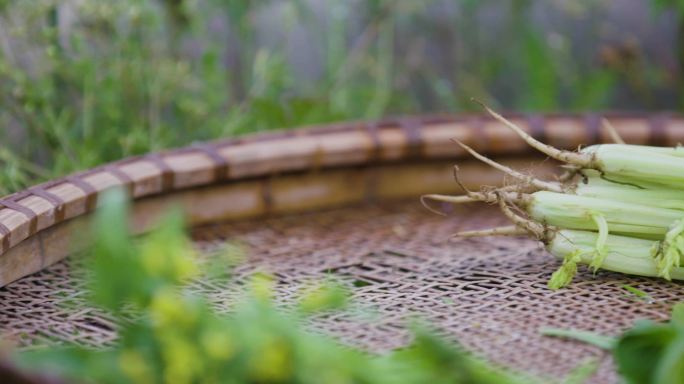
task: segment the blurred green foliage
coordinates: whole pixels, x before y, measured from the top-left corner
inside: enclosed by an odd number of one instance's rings
[[[673,310],[671,321],[665,324],[648,321],[639,322],[616,341],[613,352],[619,370],[628,384],[642,384],[679,383],[684,382],[684,304],[678,304]]]
[[[645,25],[673,24],[677,31],[625,30],[624,25],[614,25],[615,14],[625,13],[606,0],[559,1],[521,0],[500,1],[394,0],[119,0],[115,1],[1,0],[0,5],[0,128],[0,193],[12,192],[31,183],[127,156],[192,142],[247,132],[350,119],[373,119],[390,114],[463,111],[477,108],[467,100],[475,96],[497,107],[528,111],[634,108],[645,109],[680,108],[683,104],[684,35],[679,1],[655,0],[649,4],[636,0],[628,1]],[[681,42],[642,46],[651,32]],[[652,3],[652,14],[638,14]]]
[[[499,371],[423,330],[417,330],[411,346],[383,355],[373,355],[348,347],[344,347],[327,337],[307,332],[301,321],[312,314],[342,309],[347,296],[341,283],[325,282],[304,292],[293,312],[286,314],[276,309],[272,299],[274,281],[269,275],[257,274],[252,278],[247,297],[224,315],[214,312],[206,299],[190,292],[186,287],[190,279],[201,278],[202,264],[194,255],[184,231],[181,215],[177,212],[166,217],[157,229],[139,241],[132,240],[127,233],[127,213],[122,193],[109,193],[96,216],[95,244],[87,260],[91,304],[112,313],[120,325],[118,342],[114,348],[96,350],[75,346],[54,346],[15,354],[15,359],[24,369],[53,374],[74,382],[119,383],[365,383],[421,384],[444,383],[484,384],[532,383],[536,381]],[[227,262],[211,262],[211,269],[229,270]]]
[[[644,320],[636,322],[633,327],[617,337],[607,336],[579,330],[549,329],[541,330],[544,335],[568,338],[594,345],[600,348],[611,351],[619,373],[626,384],[672,384],[684,382],[684,303],[680,303],[673,306],[671,319],[667,323]]]

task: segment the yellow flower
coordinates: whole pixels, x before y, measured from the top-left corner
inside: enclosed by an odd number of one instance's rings
[[[162,341],[163,355],[165,366],[164,378],[166,383],[173,384],[181,384],[190,383],[200,378],[203,372],[203,365],[201,356],[194,345],[181,337],[174,335],[166,334],[164,340]]]
[[[333,309],[341,307],[345,305],[347,300],[347,295],[341,286],[337,286],[329,282],[310,287],[304,292],[300,301],[300,308],[306,312],[312,312]]]
[[[121,371],[135,383],[142,383],[142,384],[154,382],[154,376],[143,355],[134,350],[126,349],[121,352],[119,356],[119,364]]]
[[[266,343],[259,353],[254,356],[250,363],[252,376],[256,381],[275,382],[284,381],[290,377],[293,369],[292,364],[290,351],[287,343],[281,340],[274,339]]]
[[[199,274],[199,269],[196,262],[195,262],[193,254],[190,248],[185,248],[183,254],[177,254],[172,260],[173,273],[173,277],[178,280],[185,280],[191,278]]]
[[[195,276],[199,273],[199,268],[195,259],[195,255],[186,238],[182,238],[182,234],[172,234],[173,238],[164,233],[153,233],[149,239],[141,246],[141,261],[145,270],[150,276],[167,278],[172,281],[176,282],[191,278]]]
[[[159,252],[156,248],[146,244],[141,253],[141,261],[144,268],[147,273],[154,276],[160,274],[165,268],[166,264],[168,261],[163,252]]]
[[[253,296],[257,299],[265,300],[269,300],[273,297],[274,283],[273,278],[269,275],[262,273],[258,273],[251,277],[250,283],[251,291]]]
[[[235,346],[231,336],[228,331],[215,329],[216,330],[208,330],[202,333],[200,342],[206,353],[211,358],[217,360],[229,360],[235,353]]]
[[[164,327],[168,326],[179,327],[191,326],[196,322],[198,315],[196,308],[184,298],[179,295],[171,288],[164,288],[155,293],[149,307],[149,312],[152,319],[157,322],[158,327]]]

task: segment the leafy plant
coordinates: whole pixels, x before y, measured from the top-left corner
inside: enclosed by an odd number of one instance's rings
[[[570,338],[589,343],[604,349],[611,350],[617,364],[618,371],[629,384],[654,384],[679,383],[684,382],[684,304],[680,303],[673,307],[671,320],[667,323],[658,323],[650,321],[639,321],[630,329],[618,337],[608,337],[582,331],[547,329],[542,331],[545,335]]]
[[[635,41],[576,39],[575,29],[591,31],[597,37],[607,20],[608,2],[592,0],[573,2],[412,1],[331,1],[319,9],[308,1],[178,0],[121,0],[116,2],[35,0],[0,3],[0,139],[5,144],[0,155],[0,193],[12,192],[35,182],[131,155],[202,140],[250,132],[350,119],[375,119],[390,114],[463,111],[472,109],[469,97],[488,98],[495,94],[505,108],[529,111],[676,107],[680,92],[681,71],[654,55],[646,55]],[[564,22],[544,26],[535,15],[539,9]],[[676,1],[657,1],[662,5],[653,17],[663,17]],[[654,94],[674,95],[655,99]],[[498,36],[507,36],[503,45]]]
[[[678,304],[673,309],[671,321],[666,324],[660,324],[644,321],[638,323],[630,330],[621,336],[616,343],[613,352],[620,372],[631,383],[680,383],[684,381],[684,304]]]

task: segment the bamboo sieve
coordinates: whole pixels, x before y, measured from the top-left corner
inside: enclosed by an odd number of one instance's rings
[[[323,319],[320,327],[371,350],[380,351],[401,346],[399,307],[430,317],[471,349],[499,363],[546,375],[561,374],[571,368],[563,357],[598,353],[591,348],[535,338],[535,326],[572,324],[615,333],[639,317],[662,319],[684,291],[678,284],[640,278],[628,281],[643,283],[657,304],[631,303],[619,289],[626,277],[602,272],[597,280],[585,275],[570,289],[551,294],[543,285],[557,263],[529,240],[507,239],[492,241],[471,240],[445,244],[451,221],[461,226],[499,220],[490,208],[464,208],[452,219],[429,215],[415,203],[423,193],[457,193],[452,174],[453,165],[458,162],[466,185],[475,189],[482,184],[497,185],[503,181],[502,175],[470,159],[451,139],[456,138],[481,152],[518,169],[531,169],[538,174],[551,175],[555,163],[542,159],[499,122],[482,115],[454,116],[405,117],[375,122],[354,122],[260,134],[207,143],[126,159],[30,188],[0,199],[0,287],[0,322],[3,333],[34,332],[50,320],[32,319],[21,311],[27,298],[40,296],[38,307],[50,300],[50,285],[60,290],[80,288],[66,273],[63,259],[88,240],[76,237],[104,190],[117,186],[126,188],[134,201],[131,228],[141,234],[172,205],[180,205],[186,213],[196,242],[202,248],[235,236],[252,238],[257,256],[253,265],[266,262],[286,281],[300,281],[302,276],[330,269],[359,282],[358,299],[392,310],[379,329],[349,328],[349,323],[339,319]],[[606,116],[628,144],[675,145],[684,139],[684,117],[670,114],[602,114],[506,115],[538,139],[565,150],[610,140],[599,119]],[[113,330],[103,326],[75,341],[100,346],[112,340]],[[522,347],[500,345],[484,332],[479,333],[477,323],[496,328],[498,337],[512,343],[518,337],[527,338]],[[614,381],[608,361],[596,380]],[[405,221],[403,228],[374,224],[391,222],[398,218]],[[264,228],[278,228],[278,239],[262,234]],[[602,313],[606,324],[586,322]],[[347,247],[355,256],[340,256],[339,247]],[[287,242],[299,237],[308,240],[296,247]],[[448,296],[457,303],[446,307],[442,299]],[[286,251],[274,254],[272,248],[278,244]],[[284,283],[283,295],[291,294]],[[560,303],[569,298],[570,307]],[[495,317],[502,322],[488,324]],[[423,250],[432,257],[418,255]],[[364,210],[344,208],[363,206]]]

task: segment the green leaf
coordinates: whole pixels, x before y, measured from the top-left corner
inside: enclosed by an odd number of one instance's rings
[[[680,332],[676,339],[667,346],[657,367],[657,369],[654,375],[654,383],[671,384],[677,384],[684,383],[684,333]]]
[[[526,61],[527,73],[527,85],[525,95],[523,101],[523,108],[530,110],[554,110],[558,108],[558,77],[549,46],[540,38],[540,34],[529,31],[526,35],[524,47],[524,56]]]
[[[120,383],[126,382],[125,378],[116,371],[117,360],[114,352],[110,350],[100,351],[78,347],[59,347],[48,349],[41,349],[15,354],[14,359],[21,367],[38,372],[58,375],[62,378],[69,378],[75,380],[66,382],[81,382],[85,377],[95,382]]]
[[[557,290],[568,285],[577,273],[577,265],[581,260],[584,251],[578,249],[565,256],[562,264],[552,275],[547,284],[550,290]]]
[[[578,330],[549,328],[542,328],[540,332],[543,335],[572,339],[596,346],[602,349],[611,350],[614,346],[617,340],[613,337],[605,336],[592,332]]]
[[[651,296],[647,293],[632,286],[626,284],[621,287],[624,289],[638,297],[649,301],[652,300]]]
[[[345,288],[339,284],[330,281],[317,286],[312,287],[304,294],[299,303],[300,310],[306,313],[311,313],[332,310],[340,309],[347,305],[349,294]]]
[[[677,337],[676,331],[671,327],[667,325],[658,325],[648,322],[643,322],[624,334],[618,341],[614,349],[614,357],[618,367],[618,371],[628,383],[639,384],[658,383],[655,379],[661,361],[666,355],[669,343]]]
[[[573,98],[570,102],[570,108],[577,110],[584,110],[605,108],[611,92],[616,83],[617,75],[606,69],[597,69],[582,77],[574,81],[573,86],[576,90],[573,94]]]
[[[671,318],[671,322],[680,325],[684,325],[684,303],[678,303],[673,306]]]
[[[128,208],[125,194],[121,189],[107,191],[102,197],[100,206],[95,215],[94,224],[94,244],[87,262],[92,273],[89,282],[91,298],[94,304],[117,312],[123,303],[133,297],[139,289],[138,285],[144,283],[144,278],[138,274],[139,268],[131,268],[131,264],[136,263],[135,252],[131,238],[128,232]]]

